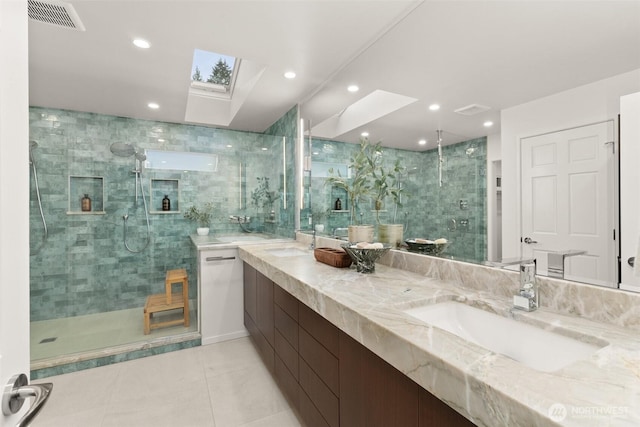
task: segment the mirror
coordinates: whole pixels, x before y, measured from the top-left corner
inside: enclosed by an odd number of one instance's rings
[[[450,243],[443,256],[465,261],[480,263],[487,259],[486,229],[487,225],[486,202],[486,161],[487,138],[480,138],[442,147],[442,185],[440,185],[438,149],[419,152],[388,148],[382,148],[382,163],[388,167],[398,160],[403,169],[396,184],[402,188],[400,206],[395,204],[391,198],[387,197],[380,209],[376,210],[374,202],[371,198],[359,201],[356,212],[357,219],[360,224],[402,224],[404,228],[404,239],[421,238],[433,240],[445,237]],[[341,170],[341,175],[347,176],[349,159],[358,146],[354,144],[313,138],[311,150],[312,166],[309,180],[310,208],[313,225],[317,231],[326,235],[346,236],[345,228],[350,224],[349,216],[350,206],[344,190],[327,184],[328,169]],[[306,229],[311,230],[312,224],[306,224]]]
[[[499,162],[488,162],[494,170],[489,172],[492,179],[487,180],[487,138],[478,138],[442,147],[442,187],[440,185],[438,148],[422,152],[418,152],[387,148],[383,150],[384,164],[391,164],[398,158],[404,169],[398,183],[405,191],[401,208],[388,199],[383,209],[376,213],[372,200],[363,200],[358,207],[357,213],[361,224],[376,224],[376,214],[380,215],[380,223],[398,223],[404,225],[404,240],[416,238],[430,239],[445,238],[451,243],[440,256],[466,262],[493,265],[488,261],[487,226],[488,222],[487,203],[495,203],[499,215],[501,187]],[[311,150],[312,165],[307,184],[309,188],[309,209],[317,232],[324,235],[346,238],[345,228],[349,225],[348,202],[344,190],[327,185],[329,170],[341,170],[342,176],[347,176],[349,159],[358,147],[354,144],[313,138]],[[487,182],[495,184],[491,189],[487,189]],[[539,273],[545,275],[549,274],[546,268]],[[576,280],[576,277],[564,277],[568,280]],[[311,230],[311,222],[304,228]]]

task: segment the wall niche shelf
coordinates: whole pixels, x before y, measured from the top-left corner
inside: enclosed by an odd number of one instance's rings
[[[68,206],[67,215],[104,215],[104,178],[97,176],[87,176],[69,175],[68,190]],[[91,200],[91,211],[82,211],[82,199],[86,194]]]
[[[178,179],[160,179],[152,178],[150,181],[150,214],[180,214],[180,184]],[[170,210],[166,211],[162,210],[162,201],[165,195],[170,199]]]

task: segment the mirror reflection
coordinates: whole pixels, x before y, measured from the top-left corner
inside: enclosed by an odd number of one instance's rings
[[[486,228],[487,224],[487,181],[486,176],[487,138],[480,138],[442,147],[441,152],[436,149],[420,152],[382,147],[380,165],[391,171],[397,161],[401,171],[395,175],[392,186],[401,190],[398,204],[390,194],[382,200],[382,204],[376,204],[374,194],[359,198],[355,207],[355,220],[350,220],[350,213],[353,207],[345,190],[332,183],[330,177],[340,171],[341,176],[351,179],[348,166],[358,148],[357,144],[313,138],[311,150],[312,165],[310,183],[310,208],[306,215],[310,214],[316,231],[328,235],[347,239],[347,228],[351,223],[374,225],[380,239],[380,224],[401,224],[403,229],[402,246],[406,247],[404,240],[417,239],[432,240],[445,239],[450,243],[441,256],[478,263],[487,260]],[[439,163],[442,165],[442,184],[440,185]],[[303,221],[308,230],[312,226]],[[448,134],[443,131],[443,139]]]

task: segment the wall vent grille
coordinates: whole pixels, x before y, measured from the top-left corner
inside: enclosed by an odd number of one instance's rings
[[[72,5],[68,3],[49,1],[28,0],[28,15],[30,19],[36,21],[69,29],[81,31],[85,31],[85,28],[79,18]]]
[[[473,104],[454,110],[454,112],[463,115],[470,116],[478,114],[482,112],[490,110],[490,107],[478,104]]]

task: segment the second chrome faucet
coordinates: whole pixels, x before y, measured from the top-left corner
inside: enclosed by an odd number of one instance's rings
[[[536,279],[536,259],[520,263],[520,288],[517,294],[513,296],[513,306],[515,308],[527,311],[535,311],[539,306],[539,294]]]

